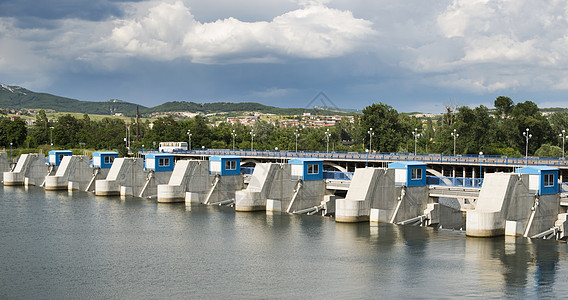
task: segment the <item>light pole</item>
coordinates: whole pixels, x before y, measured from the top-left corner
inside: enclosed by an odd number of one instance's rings
[[[453,128],[453,132],[450,134],[453,136],[454,144],[454,149],[453,153],[455,157],[456,154],[456,140],[459,136],[459,135],[456,131],[458,130],[454,129]]]
[[[326,147],[326,153],[329,153],[329,143],[330,135],[331,135],[329,131],[329,129],[327,129],[325,133],[326,139],[327,140]]]
[[[278,147],[275,147],[275,155],[276,163],[278,163],[278,158],[277,154],[278,150]]]
[[[11,149],[10,154],[10,162],[12,162],[12,155],[13,157],[12,152],[12,147],[13,143],[11,142],[10,142],[10,151]]]
[[[233,145],[232,150],[235,150],[235,138],[237,134],[236,135],[235,130],[233,130],[231,134],[233,139]]]
[[[566,138],[565,134],[566,130],[563,129],[561,134],[559,135],[562,139],[562,157],[564,160],[565,156],[565,138]]]
[[[251,151],[255,150],[254,149],[253,144],[254,146],[254,138],[255,134],[253,130],[250,131],[251,139]]]
[[[50,143],[52,149],[53,147],[53,143],[52,136],[53,128],[55,127],[50,127]]]
[[[479,165],[480,163],[479,170],[479,185],[481,185],[482,173],[482,163],[481,159],[483,155],[483,152],[479,152]]]
[[[532,134],[529,134],[529,128],[526,128],[525,132],[523,132],[523,136],[525,137],[526,141],[526,163],[528,166],[528,147],[529,139],[532,138]]]
[[[192,133],[191,135],[191,131],[190,128],[187,132],[189,141],[189,145],[188,150],[190,151],[192,150],[191,139]]]
[[[299,151],[298,150],[298,141],[299,133],[298,129],[296,129],[294,134],[295,136],[295,152]]]
[[[367,169],[368,165],[369,153],[370,152],[369,149],[365,149],[367,155],[366,156],[366,162],[365,166]]]
[[[373,128],[371,128],[368,130],[369,138],[370,138],[369,145],[369,152],[372,151],[372,136],[374,135]]]
[[[417,130],[417,128],[415,128],[415,129],[412,133],[414,138],[415,146],[414,152],[414,156],[416,156],[417,152],[417,139],[420,135]]]
[[[143,149],[143,153],[145,153],[145,151],[144,146],[145,148],[144,144],[142,145]]]

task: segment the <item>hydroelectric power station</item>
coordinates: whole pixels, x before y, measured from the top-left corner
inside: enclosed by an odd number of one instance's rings
[[[23,154],[12,167],[8,162],[6,153],[0,153],[0,166],[3,184],[7,186],[34,185],[50,190],[82,191],[93,192],[98,196],[130,196],[156,199],[158,203],[198,203],[206,205],[230,205],[238,212],[265,211],[281,213],[329,216],[342,223],[363,222],[380,222],[404,225],[435,226],[464,230],[466,235],[474,237],[515,236],[566,239],[568,234],[567,194],[562,179],[568,168],[568,163],[563,160],[519,159],[483,156],[474,157],[454,156],[382,154],[209,150],[171,152],[144,151],[136,157],[119,158],[118,153],[111,151],[94,152],[92,156],[74,155],[69,150],[51,150],[47,158],[42,154]]]

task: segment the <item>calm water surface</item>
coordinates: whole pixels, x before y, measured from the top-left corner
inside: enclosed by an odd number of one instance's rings
[[[0,187],[0,299],[74,298],[363,298],[439,298],[472,297],[495,298],[541,297],[560,298],[568,294],[568,264],[567,245],[561,242],[503,238],[487,239],[466,238],[464,232],[405,226],[357,224],[336,224],[332,219],[312,216],[269,215],[265,213],[235,213],[232,208],[195,205],[164,205],[148,199],[96,197],[90,193],[47,192],[40,188],[21,188]]]

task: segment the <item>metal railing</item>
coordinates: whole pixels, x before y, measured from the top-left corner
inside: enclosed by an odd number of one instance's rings
[[[530,157],[487,155],[471,155],[465,154],[461,155],[443,154],[423,154],[403,153],[363,152],[324,152],[296,151],[248,150],[212,149],[198,150],[182,150],[176,151],[172,154],[187,154],[208,156],[215,155],[235,155],[244,158],[271,158],[282,159],[305,158],[315,158],[319,159],[368,162],[417,161],[427,163],[458,164],[475,166],[476,165],[510,166],[510,167],[531,165],[533,166],[540,165],[562,167],[568,168],[568,160],[556,157]],[[157,152],[157,149],[144,149],[143,153],[150,153]]]
[[[464,187],[481,188],[484,179],[476,178],[451,177],[445,177],[427,176],[427,184],[430,185],[449,186]]]

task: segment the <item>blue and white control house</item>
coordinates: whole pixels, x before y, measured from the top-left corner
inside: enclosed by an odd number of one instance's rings
[[[173,171],[174,167],[174,155],[170,153],[147,153],[145,157],[144,167],[146,171],[153,171],[158,172],[169,171]]]
[[[323,160],[318,159],[304,158],[296,158],[288,161],[289,164],[291,164],[291,172],[292,178],[299,178],[305,181],[323,180]]]
[[[218,174],[222,176],[231,175],[241,175],[241,169],[240,164],[241,158],[237,156],[229,155],[222,155],[218,156],[211,156],[209,159],[209,169],[211,174]]]
[[[525,167],[516,169],[516,173],[529,175],[529,190],[533,190],[537,191],[538,195],[549,195],[558,193],[558,181],[559,169],[553,167],[545,166],[529,166]]]
[[[97,168],[106,169],[111,167],[113,162],[114,162],[114,159],[118,158],[118,153],[113,151],[98,151],[93,153],[93,167]]]
[[[426,164],[421,162],[408,161],[406,162],[398,162],[390,163],[388,166],[389,169],[395,169],[395,184],[409,187],[426,186]]]
[[[56,166],[60,166],[61,162],[65,156],[70,156],[72,155],[72,151],[68,150],[52,150],[48,152],[49,160],[49,165]]]

